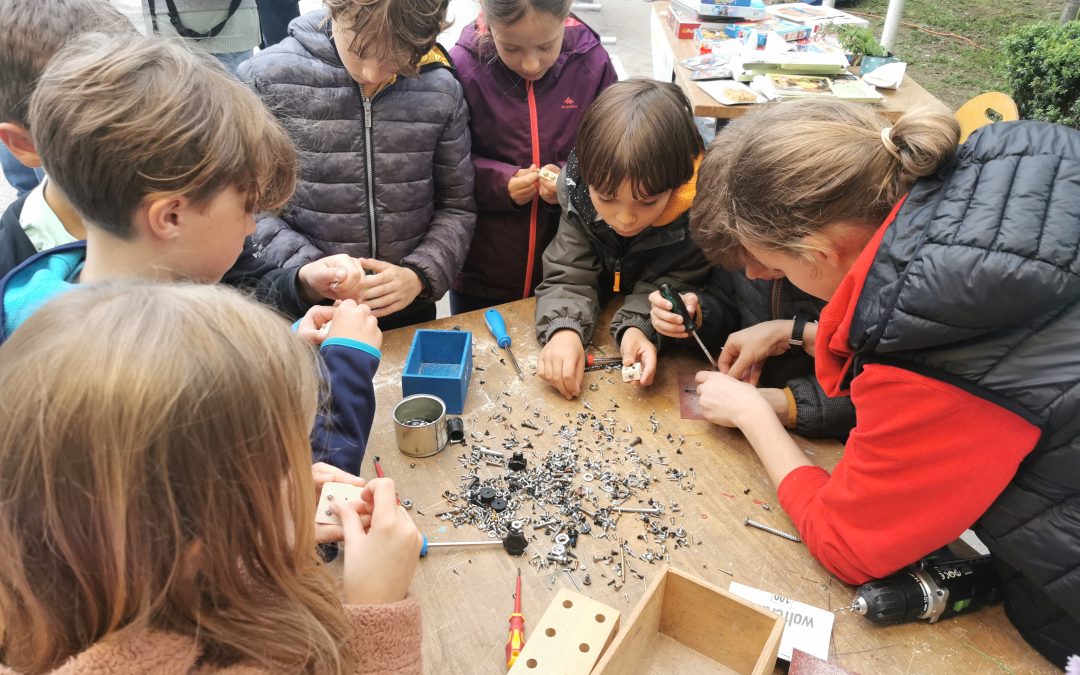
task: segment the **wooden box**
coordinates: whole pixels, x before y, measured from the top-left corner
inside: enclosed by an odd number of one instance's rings
[[[663,567],[650,585],[645,594],[593,671],[593,675],[627,675],[651,673],[670,675],[697,673],[734,673],[759,675],[773,672],[784,624],[783,619],[704,581],[669,567]]]

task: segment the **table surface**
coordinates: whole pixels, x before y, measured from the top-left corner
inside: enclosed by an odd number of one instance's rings
[[[739,117],[751,109],[752,105],[740,105],[732,106],[721,104],[702,90],[697,83],[690,80],[690,70],[677,64],[684,59],[698,54],[692,39],[678,39],[670,28],[666,14],[670,2],[658,1],[653,3],[653,27],[659,26],[674,56],[674,81],[690,99],[695,116],[728,119]],[[916,107],[946,108],[943,104],[909,76],[905,75],[900,87],[895,90],[879,89],[886,99],[878,104],[873,104],[876,110],[889,119],[894,121],[904,112]]]
[[[423,328],[460,329],[472,332],[474,368],[463,415],[468,441],[472,432],[491,434],[482,444],[496,450],[514,431],[522,439],[521,421],[528,418],[546,431],[541,435],[531,431],[530,467],[563,441],[553,432],[577,420],[587,401],[597,416],[617,419],[615,439],[607,448],[592,447],[592,431],[580,435],[579,456],[596,459],[603,452],[617,466],[631,437],[642,437],[637,455],[652,462],[653,487],[638,496],[659,498],[665,506],[665,519],[685,528],[691,545],[678,549],[668,546],[671,565],[723,588],[736,581],[836,612],[829,661],[851,672],[878,673],[962,672],[967,673],[1054,672],[1053,668],[1023,641],[997,606],[932,625],[919,623],[884,628],[843,610],[853,601],[853,589],[835,579],[811,557],[805,546],[743,525],[747,517],[794,533],[760,462],[741,434],[702,421],[681,419],[678,378],[702,369],[705,360],[691,349],[663,355],[655,384],[645,389],[622,383],[618,373],[586,372],[584,396],[568,402],[534,375],[538,348],[533,321],[533,298],[500,306],[525,376],[521,381],[485,327],[482,310],[419,325]],[[423,658],[428,673],[505,673],[504,652],[516,570],[523,574],[523,607],[528,635],[560,587],[574,588],[566,573],[539,572],[528,562],[535,553],[547,553],[552,543],[530,526],[524,532],[532,539],[524,557],[516,559],[497,547],[434,550],[420,562],[411,590],[423,606]],[[388,475],[396,480],[402,499],[412,499],[414,519],[431,541],[473,541],[487,536],[470,526],[458,528],[434,515],[449,508],[441,494],[461,488],[463,446],[453,445],[433,457],[416,460],[396,450],[391,408],[401,399],[401,372],[415,328],[405,328],[385,333],[382,363],[375,380],[378,406],[363,473],[372,475],[371,458],[378,454]],[[608,585],[615,568],[592,560],[594,554],[609,554],[618,544],[581,535],[575,552],[594,582],[581,591],[629,616],[660,566],[635,559],[630,567],[644,575],[644,581],[629,576],[621,592]],[[840,458],[841,444],[795,438],[815,462],[830,469]],[[659,546],[636,539],[645,529],[640,519],[624,513],[615,529],[637,554]],[[598,332],[596,351],[618,355],[607,329]],[[477,471],[482,478],[500,476],[504,470],[484,465]],[[663,474],[673,468],[691,474],[678,484]],[[573,485],[595,486],[578,474]],[[659,423],[657,433],[650,433],[650,416]],[[679,503],[680,513],[671,512],[671,501]],[[572,575],[580,585],[585,572]]]

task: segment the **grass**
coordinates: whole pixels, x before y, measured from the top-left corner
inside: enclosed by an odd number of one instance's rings
[[[986,91],[1006,91],[1003,53],[999,44],[1005,36],[1020,26],[1040,21],[1058,21],[1063,4],[1061,0],[907,0],[900,29],[892,51],[908,64],[908,74],[944,103],[954,110],[967,100]],[[852,3],[838,4],[846,11],[866,16],[871,22],[871,30],[880,35],[889,0],[859,0]],[[982,48],[978,48],[961,39],[933,34],[913,28],[912,24],[943,33],[951,33],[968,38]]]

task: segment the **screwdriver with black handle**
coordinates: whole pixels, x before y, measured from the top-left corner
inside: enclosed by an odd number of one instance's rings
[[[672,307],[671,311],[682,316],[684,330],[694,337],[697,342],[706,356],[710,367],[716,367],[716,362],[700,338],[697,333],[697,326],[678,292],[668,283],[664,283],[659,286],[659,291],[662,297],[671,303]]]

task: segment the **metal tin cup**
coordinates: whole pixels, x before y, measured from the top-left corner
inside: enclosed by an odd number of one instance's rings
[[[396,442],[401,452],[412,457],[422,458],[436,454],[445,448],[448,439],[445,421],[446,409],[444,402],[440,398],[427,394],[416,394],[402,399],[395,407],[393,413]]]

